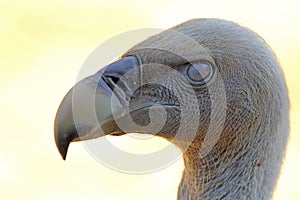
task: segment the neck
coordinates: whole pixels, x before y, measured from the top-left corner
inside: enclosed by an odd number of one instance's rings
[[[266,175],[271,175],[265,170],[268,168],[259,163],[259,157],[252,159],[257,151],[249,149],[247,150],[238,149],[235,151],[213,149],[208,155],[203,158],[200,158],[200,148],[194,146],[188,149],[183,155],[185,167],[180,185],[178,189],[178,200],[215,199],[268,199],[271,197],[273,186],[268,189],[268,182],[265,178]]]

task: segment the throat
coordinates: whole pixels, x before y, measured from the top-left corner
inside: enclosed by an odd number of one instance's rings
[[[197,169],[185,168],[183,172],[182,178],[178,190],[178,200],[189,200],[212,199],[227,199],[226,197],[230,195],[230,191],[234,192],[232,188],[228,190],[228,186],[222,178],[222,176],[218,177],[217,173],[213,167],[198,165]]]
[[[182,178],[178,190],[178,200],[215,199],[226,199],[225,197],[228,195],[230,190],[226,189],[227,185],[222,174],[223,169],[219,169],[218,164],[209,161],[204,159],[191,159],[189,156],[188,158],[184,158],[185,168],[183,172]]]
[[[256,167],[251,160],[244,160],[244,157],[233,157],[234,154],[220,153],[216,151],[212,151],[205,158],[200,158],[199,153],[195,148],[189,149],[183,154],[185,169],[184,169],[180,185],[179,184],[177,199],[179,200],[224,199],[269,199],[265,196],[270,196],[270,192],[263,192],[263,170]],[[248,157],[244,155],[242,156]]]

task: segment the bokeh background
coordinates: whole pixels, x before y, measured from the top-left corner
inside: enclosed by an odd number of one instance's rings
[[[0,0],[0,137],[0,199],[7,200],[25,199],[62,200],[73,199],[175,199],[178,185],[183,167],[183,163],[181,159],[169,167],[156,173],[141,175],[123,174],[102,166],[87,153],[80,143],[71,144],[67,161],[62,161],[56,149],[53,137],[53,122],[57,108],[63,96],[74,83],[79,69],[87,57],[98,45],[117,34],[139,28],[167,28],[192,18],[213,17],[235,21],[256,31],[270,44],[280,60],[288,85],[291,102],[291,132],[286,159],[275,194],[274,200],[300,200],[300,135],[300,84],[299,80],[300,48],[300,2],[296,0],[254,0],[250,1],[228,0],[205,0],[195,1],[189,0],[115,1],[77,0],[53,1],[22,1]],[[111,140],[124,148],[137,152],[159,148],[167,144],[164,140],[153,138],[149,141],[128,142],[128,138],[119,137]]]

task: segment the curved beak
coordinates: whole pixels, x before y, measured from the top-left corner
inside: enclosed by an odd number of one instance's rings
[[[130,92],[130,81],[120,81],[122,84],[117,83],[125,73],[132,69],[133,70],[137,70],[138,62],[136,58],[132,56],[121,58],[120,60],[109,65],[95,74],[84,79],[75,85],[66,95],[60,105],[55,118],[54,131],[55,141],[58,149],[63,159],[66,159],[67,151],[70,143],[74,141],[78,141],[92,139],[112,133],[121,134],[123,133],[114,122],[113,117],[113,113],[121,113],[127,105],[126,93]]]

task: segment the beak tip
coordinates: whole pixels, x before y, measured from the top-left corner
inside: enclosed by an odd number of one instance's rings
[[[63,160],[67,160],[66,159],[68,147],[70,145],[67,144],[65,145],[58,145],[57,147],[61,156]]]
[[[64,155],[61,154],[63,160],[66,160],[66,154]]]
[[[67,153],[69,145],[73,138],[71,137],[74,135],[66,134],[57,134],[57,130],[55,133],[55,140],[56,146],[63,160],[66,160]]]

